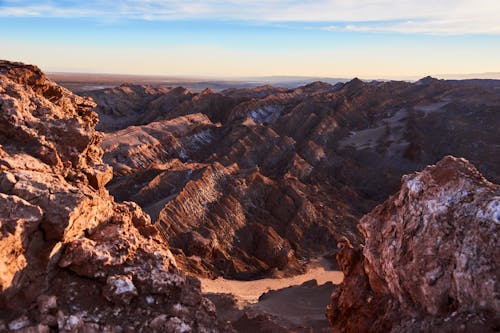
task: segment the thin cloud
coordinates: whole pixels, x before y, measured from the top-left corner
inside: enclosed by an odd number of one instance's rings
[[[387,32],[391,33],[412,34],[450,35],[479,34],[487,34],[496,35],[500,34],[500,24],[494,20],[490,22],[461,19],[462,20],[411,20],[400,22],[381,22],[369,24],[363,23],[351,23],[343,25],[335,25],[325,26],[323,30],[335,32],[345,31],[354,32],[381,33]]]
[[[287,22],[310,23],[326,23],[323,29],[337,31],[382,32],[441,34],[500,34],[500,0],[481,0],[480,6],[476,0],[422,0],[418,1],[410,0],[314,0],[281,0],[257,0],[253,1],[233,0],[226,1],[218,0],[197,0],[191,1],[169,0],[138,0],[108,1],[100,0],[74,1],[52,1],[0,0],[0,16],[21,17],[89,17],[103,19],[133,19],[156,20],[195,19],[222,19],[256,21],[271,23]]]

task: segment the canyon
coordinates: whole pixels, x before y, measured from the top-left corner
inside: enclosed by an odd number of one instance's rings
[[[343,83],[314,82],[298,87],[265,86],[194,92],[182,87],[164,87],[127,83],[103,89],[79,91],[80,96],[47,78],[36,66],[0,61],[0,331],[28,332],[292,332],[494,332],[500,329],[499,262],[500,166],[500,80],[440,80],[428,77],[415,82],[353,80]]]
[[[113,167],[114,177],[107,188],[118,201],[133,201],[139,204],[162,230],[162,234],[182,268],[199,276],[245,279],[298,274],[303,272],[304,261],[324,255],[335,256],[335,248],[331,244],[346,236],[352,244],[360,244],[361,238],[356,226],[361,217],[398,190],[403,175],[422,169],[447,155],[466,157],[489,179],[498,184],[499,177],[498,108],[500,104],[498,83],[484,86],[466,81],[447,81],[425,78],[415,83],[399,82],[364,82],[358,79],[334,85],[318,82],[292,89],[264,86],[251,89],[229,89],[217,93],[207,90],[196,94],[182,88],[159,88],[126,84],[113,88],[84,93],[96,101],[100,122],[96,127],[105,133],[103,139],[104,161]]]

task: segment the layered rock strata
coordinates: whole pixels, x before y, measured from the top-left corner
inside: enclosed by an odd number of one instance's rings
[[[449,154],[468,158],[491,180],[498,183],[500,176],[498,146],[499,81],[449,81],[427,78],[416,82],[364,82],[358,79],[334,85],[318,82],[291,89],[266,86],[248,89],[232,89],[194,93],[181,88],[164,88],[126,84],[116,88],[87,92],[100,104],[96,109],[102,120],[100,127],[106,131],[104,139],[104,160],[114,168],[115,176],[107,187],[118,201],[135,201],[167,232],[164,236],[179,263],[184,269],[200,275],[243,279],[294,274],[301,271],[303,262],[332,251],[331,244],[345,236],[356,247],[362,237],[356,230],[357,221],[399,188],[401,176],[419,170]]]

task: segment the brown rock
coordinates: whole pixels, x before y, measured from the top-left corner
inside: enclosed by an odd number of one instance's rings
[[[345,236],[355,248],[362,238],[356,228],[357,220],[398,189],[401,176],[419,170],[449,154],[469,158],[490,180],[500,181],[500,156],[497,152],[499,119],[498,82],[433,80],[427,84],[402,82],[365,82],[355,79],[350,82],[333,85],[317,82],[291,89],[264,86],[255,88],[196,93],[180,88],[157,88],[127,84],[120,87],[89,92],[99,104],[96,110],[103,120],[105,161],[114,167],[115,177],[108,188],[118,201],[136,201],[161,228],[160,232],[183,268],[199,275],[246,279],[272,274],[295,274],[301,271],[300,260],[319,256],[331,250],[331,244]],[[290,257],[271,253],[282,244],[294,250]],[[259,230],[273,230],[271,237],[260,236]],[[258,254],[252,241],[260,242]]]
[[[28,317],[26,316],[22,316],[18,318],[10,322],[9,322],[8,326],[9,330],[15,331],[13,330],[19,330],[28,327],[31,323]]]
[[[57,309],[57,300],[56,296],[41,295],[37,298],[37,302],[38,308],[41,314],[46,314],[50,312],[52,312]]]
[[[98,165],[91,169],[84,170],[89,182],[89,183],[94,189],[98,190],[104,188],[107,183],[113,178],[113,169],[109,165],[104,164]]]
[[[327,313],[335,331],[350,332],[429,332],[433,331],[492,332],[498,327],[500,307],[498,292],[499,241],[496,236],[499,231],[499,186],[487,181],[468,161],[447,156],[434,166],[427,167],[424,171],[404,177],[400,191],[360,220],[360,229],[366,241],[362,250],[340,242],[338,260],[345,274],[345,280],[340,289],[332,295],[332,301]]]
[[[106,283],[106,285],[103,290],[103,294],[105,298],[117,304],[128,305],[133,298],[138,295],[137,290],[130,277],[128,276],[122,276],[116,275],[114,276],[108,276]]]
[[[35,66],[0,61],[0,311],[7,320],[9,329],[24,332],[45,332],[56,329],[63,332],[103,332],[146,331],[148,321],[161,315],[171,317],[170,310],[174,304],[183,304],[184,297],[190,304],[184,304],[188,309],[177,326],[185,324],[203,331],[224,332],[231,328],[217,321],[215,314],[208,309],[200,293],[199,285],[186,278],[178,269],[174,259],[167,246],[160,240],[157,228],[151,224],[148,216],[134,203],[116,204],[103,186],[112,178],[112,168],[102,163],[101,135],[94,130],[98,116],[90,110],[95,105],[90,99],[77,96],[51,81]],[[144,301],[145,297],[155,294],[154,305]]]
[[[43,214],[41,208],[31,204],[25,200],[17,196],[0,193],[0,255],[2,259],[0,261],[0,291],[10,293],[10,289],[15,280],[19,278],[18,273],[28,266],[29,260],[25,251],[29,244],[42,219]]]
[[[38,324],[38,325],[26,327],[23,328],[15,331],[15,332],[20,333],[48,333],[50,332],[50,328],[46,325],[42,324]]]

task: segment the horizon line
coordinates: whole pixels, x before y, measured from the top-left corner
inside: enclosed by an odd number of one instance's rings
[[[428,77],[447,80],[468,80],[472,79],[487,80],[500,80],[500,72],[492,71],[473,73],[449,73],[418,75],[371,75],[365,76],[361,75],[337,76],[333,76],[327,75],[323,76],[313,75],[252,75],[203,75],[181,74],[149,74],[127,73],[99,72],[90,71],[86,72],[82,71],[78,71],[42,70],[48,75],[83,75],[135,77],[140,78],[175,79],[206,80],[239,81],[270,79],[297,80],[319,79],[336,80],[351,80],[357,78],[361,80],[368,80],[372,81],[381,80],[407,80],[416,81],[423,78]]]

